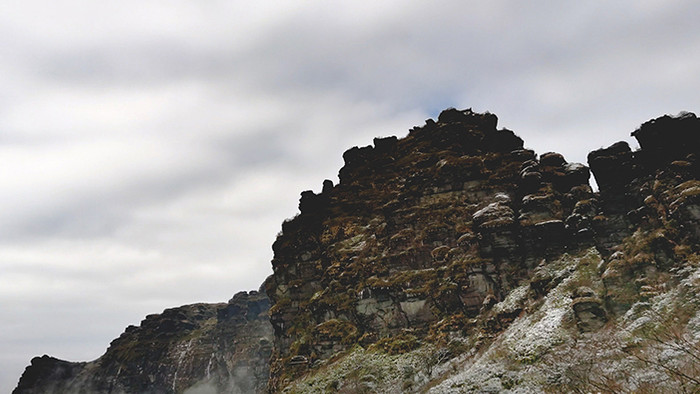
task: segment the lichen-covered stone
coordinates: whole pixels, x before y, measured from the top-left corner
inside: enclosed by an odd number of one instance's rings
[[[301,214],[285,225],[274,246],[273,277],[266,286],[273,303],[271,320],[277,334],[272,370],[271,390],[281,388],[285,379],[294,379],[328,354],[314,350],[324,339],[316,336],[312,328],[330,319],[344,319],[358,328],[359,337],[380,339],[410,328],[418,341],[439,327],[441,319],[457,314],[475,317],[483,307],[485,299],[500,300],[528,274],[540,256],[556,253],[566,247],[567,235],[582,230],[585,225],[566,227],[564,222],[579,201],[591,195],[571,190],[588,183],[588,168],[582,165],[566,162],[560,154],[545,154],[538,162],[533,151],[523,149],[522,142],[511,130],[496,130],[495,115],[449,109],[440,114],[437,121],[412,129],[407,137],[374,140],[374,147],[353,148],[344,153],[345,165],[340,171],[340,183],[318,195],[304,191],[300,201]],[[304,356],[309,363],[288,368],[290,358]]]
[[[601,328],[607,321],[607,314],[604,308],[602,300],[597,296],[593,290],[587,287],[578,287],[573,295],[572,307],[577,321],[578,328],[583,332],[590,332]]]

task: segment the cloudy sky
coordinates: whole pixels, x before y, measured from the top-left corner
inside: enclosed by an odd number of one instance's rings
[[[138,324],[145,315],[185,303],[227,301],[236,291],[257,288],[270,272],[271,246],[283,220],[295,214],[300,190],[319,190],[324,179],[336,180],[344,151],[354,145],[368,145],[375,136],[400,135],[449,106],[497,113],[501,126],[515,130],[536,152],[560,151],[571,161],[585,161],[586,152],[626,138],[642,122],[665,113],[700,110],[700,2],[650,0],[569,2],[497,0],[478,2],[454,1],[357,1],[119,0],[6,0],[0,2],[0,347],[0,392],[9,392],[32,357],[46,353],[68,360],[94,360],[128,324]]]

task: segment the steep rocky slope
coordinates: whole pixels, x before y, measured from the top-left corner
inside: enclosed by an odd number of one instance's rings
[[[271,303],[268,322],[265,311],[268,301],[260,294],[239,294],[227,304],[185,306],[146,319],[139,328],[129,328],[100,359],[90,363],[70,363],[46,357],[33,359],[15,392],[59,392],[245,392],[262,390],[268,378],[270,392],[700,392],[700,160],[700,121],[692,113],[650,120],[632,133],[642,148],[633,152],[625,141],[589,153],[587,165],[567,162],[559,153],[535,154],[510,130],[497,129],[496,115],[449,109],[402,137],[375,138],[373,146],[347,150],[337,185],[325,180],[321,193],[302,192],[297,217],[284,222],[274,246],[273,273],[264,284]],[[594,192],[588,183],[591,171],[601,191]],[[240,376],[255,377],[241,383]]]
[[[375,139],[374,147],[354,148],[344,153],[345,165],[340,171],[338,186],[325,181],[322,194],[302,193],[299,216],[283,224],[283,232],[274,244],[273,275],[266,285],[272,301],[271,320],[277,334],[271,386],[276,389],[331,356],[358,343],[402,351],[411,350],[425,339],[438,340],[456,328],[467,329],[484,306],[500,301],[524,278],[530,277],[543,257],[560,254],[565,248],[591,244],[590,222],[595,211],[587,166],[566,162],[560,154],[548,153],[538,159],[534,152],[523,148],[523,141],[509,130],[496,130],[497,116],[449,109],[422,127],[412,129],[406,138]]]
[[[600,187],[600,194],[590,190],[588,168],[550,152],[536,157],[510,130],[496,130],[496,116],[448,109],[435,121],[411,130],[407,138],[376,139],[374,146],[347,150],[338,186],[326,181],[322,193],[302,192],[299,216],[283,224],[283,231],[274,244],[273,276],[266,282],[276,340],[271,369],[270,389],[296,392],[355,391],[412,391],[461,392],[613,390],[617,388],[698,389],[698,370],[681,370],[700,354],[680,349],[695,349],[700,335],[697,312],[699,208],[698,162],[700,123],[692,114],[654,119],[633,132],[643,149],[633,153],[625,142],[590,153],[589,162]],[[668,362],[655,359],[665,352]]]
[[[252,291],[238,293],[228,303],[214,304],[194,304],[165,310],[162,314],[147,316],[138,327],[130,325],[119,338],[113,341],[104,355],[93,362],[73,363],[46,356],[34,358],[23,374],[14,393],[213,393],[221,392],[234,393],[265,392],[269,373],[268,362],[272,347],[272,330],[267,316],[269,301],[263,293]]]

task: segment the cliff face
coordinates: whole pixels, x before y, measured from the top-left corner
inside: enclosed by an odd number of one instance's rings
[[[523,141],[509,130],[496,130],[496,115],[450,110],[443,112],[437,121],[412,129],[406,138],[375,139],[374,147],[354,148],[344,153],[345,165],[340,171],[338,186],[325,181],[322,194],[302,193],[299,216],[283,224],[283,232],[274,244],[273,275],[265,287],[274,304],[270,316],[277,336],[271,386],[278,389],[284,381],[301,375],[315,364],[355,344],[405,347],[409,351],[426,337],[437,338],[457,327],[467,327],[484,306],[502,300],[522,279],[530,276],[542,258],[560,253],[567,248],[591,244],[591,222],[597,209],[588,183],[589,169],[581,164],[567,163],[561,155],[549,152],[538,159],[532,150],[523,149]]]
[[[581,360],[565,358],[566,347],[585,337],[617,338],[624,330],[651,329],[633,316],[663,326],[659,307],[649,299],[662,296],[677,309],[665,310],[683,329],[700,335],[696,328],[686,326],[697,309],[690,295],[697,289],[688,276],[698,262],[699,204],[698,162],[700,123],[692,114],[650,120],[633,133],[643,149],[633,153],[625,142],[590,153],[589,162],[600,187],[600,194],[590,190],[588,166],[568,162],[557,153],[534,154],[509,130],[496,130],[496,116],[449,109],[403,138],[375,139],[374,146],[347,150],[338,186],[326,180],[322,193],[302,192],[299,215],[286,223],[274,246],[273,275],[266,283],[275,335],[270,384],[271,390],[318,391],[333,389],[387,391],[398,385],[408,392],[436,385],[435,391],[478,391],[493,386],[497,392],[519,385],[534,390],[571,390],[583,382],[570,377]],[[451,376],[445,365],[478,368],[469,375]],[[643,370],[645,362],[628,362],[628,371]],[[630,385],[630,376],[617,376],[609,381]],[[512,371],[510,381],[487,371]],[[552,383],[530,381],[535,376],[551,376]],[[625,315],[650,308],[658,315]],[[682,283],[692,292],[669,293]],[[494,363],[478,364],[485,352]],[[514,372],[529,367],[529,376]],[[476,375],[482,380],[466,384]],[[539,362],[546,354],[551,360]]]
[[[151,316],[113,342],[104,357],[89,363],[70,363],[45,356],[32,360],[15,392],[249,392],[267,389],[272,392],[619,392],[700,392],[700,160],[700,120],[688,113],[651,120],[632,133],[642,148],[633,152],[625,141],[589,153],[588,166],[568,162],[558,153],[539,154],[523,147],[523,141],[509,130],[498,130],[496,115],[449,109],[402,138],[377,138],[372,146],[347,150],[337,185],[325,180],[321,193],[302,192],[297,216],[285,222],[274,245],[273,273],[263,285],[272,305],[267,320],[267,298],[255,292],[238,294],[227,304],[185,306]],[[601,191],[594,192],[588,184],[591,171]]]
[[[113,341],[104,355],[95,361],[84,363],[72,363],[46,356],[34,358],[23,374],[14,393],[178,393],[219,392],[240,393],[263,392],[267,384],[269,372],[268,362],[272,347],[272,332],[267,315],[269,301],[265,295],[256,291],[238,293],[228,303],[214,304],[194,304],[165,310],[162,314],[147,316],[138,327],[130,325],[121,336]]]

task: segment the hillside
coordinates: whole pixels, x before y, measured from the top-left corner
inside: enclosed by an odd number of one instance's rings
[[[266,296],[256,291],[237,293],[228,303],[214,304],[194,304],[166,310],[162,313],[147,316],[139,326],[129,326],[121,336],[112,342],[104,355],[92,362],[72,363],[44,355],[33,359],[22,376],[14,393],[195,393],[208,392],[247,393],[265,390],[269,373],[268,362],[272,347],[272,332],[267,315],[269,302]]]
[[[633,152],[625,141],[589,153],[587,165],[567,162],[559,153],[535,154],[511,131],[497,128],[497,116],[450,109],[403,137],[376,138],[372,146],[347,150],[337,185],[325,180],[322,193],[302,192],[298,216],[285,222],[274,246],[273,273],[263,285],[270,300],[269,323],[262,294],[238,295],[229,304],[188,306],[169,310],[126,331],[99,360],[89,363],[69,363],[46,356],[32,360],[14,393],[55,392],[184,392],[199,389],[221,392],[263,390],[269,374],[270,392],[585,392],[594,391],[675,392],[700,390],[700,258],[697,251],[700,238],[700,121],[692,114],[665,116],[644,123],[632,133],[642,149]],[[234,365],[245,365],[246,376],[256,376],[245,387],[238,385]],[[592,171],[600,190],[594,192],[588,182]]]

